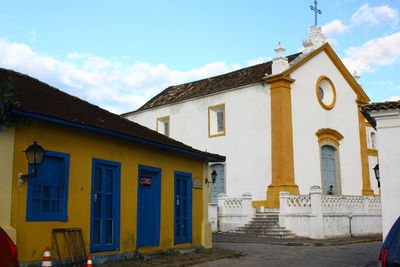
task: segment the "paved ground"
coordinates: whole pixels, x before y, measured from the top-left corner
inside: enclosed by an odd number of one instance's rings
[[[224,266],[234,267],[237,266],[321,266],[325,267],[332,266],[376,266],[378,256],[382,243],[378,241],[377,242],[359,243],[346,245],[328,246],[286,246],[266,244],[248,243],[215,243],[215,248],[234,250],[243,254],[243,257],[216,260],[196,265],[195,266],[201,267]]]
[[[146,260],[139,258],[129,260],[125,260],[99,265],[94,266],[109,267],[128,267],[132,266],[139,267],[158,266],[169,267],[188,266],[216,260],[224,258],[224,259],[231,258],[236,258],[241,256],[241,254],[233,250],[219,249],[214,248],[210,249],[202,249],[198,251],[191,253],[187,253],[183,254],[179,253],[171,253],[167,255],[158,255],[160,256],[155,258]]]
[[[214,233],[213,236],[213,243],[259,243],[277,245],[302,246],[322,246],[343,245],[347,244],[369,242],[378,241],[382,241],[382,236],[380,235],[362,236],[354,237],[332,238],[320,240],[313,239],[307,238],[302,238],[298,237],[291,239],[280,239],[259,237],[255,237],[243,235],[224,233]]]
[[[139,258],[133,260],[129,260],[110,263],[100,266],[107,267],[152,266],[188,266],[192,265],[201,267],[210,266],[227,266],[231,267],[238,266],[321,266],[325,267],[334,266],[376,266],[378,256],[382,243],[379,236],[371,236],[317,240],[303,238],[287,239],[271,239],[252,237],[242,235],[224,234],[213,234],[213,249],[204,249],[191,253],[182,254],[178,253],[172,253],[161,255],[155,258],[146,260]]]

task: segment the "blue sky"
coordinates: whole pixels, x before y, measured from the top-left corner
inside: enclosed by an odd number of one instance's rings
[[[62,90],[117,113],[127,112],[135,109],[167,86],[200,79],[270,60],[276,54],[273,50],[281,40],[287,55],[301,51],[302,41],[308,34],[309,26],[314,23],[314,16],[310,8],[314,0],[251,0],[245,1],[231,0],[107,1],[98,0],[76,1],[27,1],[2,1],[0,12],[0,67],[12,69],[33,76]],[[319,0],[318,7],[323,11],[318,21],[330,43],[349,69],[358,71],[361,76],[360,82],[372,101],[380,101],[400,99],[400,1],[330,0]]]

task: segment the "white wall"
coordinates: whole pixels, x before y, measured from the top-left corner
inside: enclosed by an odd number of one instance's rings
[[[368,157],[369,163],[370,179],[371,189],[375,190],[374,191],[374,194],[377,195],[379,194],[379,190],[377,181],[375,177],[375,174],[373,169],[376,165],[378,162],[378,158],[374,156],[370,156]]]
[[[377,133],[379,141],[378,145],[381,183],[382,215],[383,237],[385,238],[388,232],[395,221],[400,215],[400,161],[399,157],[400,153],[400,142],[398,141],[400,136],[400,110],[383,110],[376,112],[371,112],[371,116],[375,118],[377,122]]]
[[[375,167],[378,162],[378,157],[369,155],[368,157],[369,165],[370,179],[371,189],[375,190],[374,191],[374,194],[377,195],[379,194],[379,190],[376,178],[374,172],[373,168]],[[366,127],[367,141],[368,150],[369,149],[373,149],[377,150],[378,146],[378,136],[376,130],[372,127]],[[373,147],[373,142],[371,138],[371,133],[375,133],[375,147]]]
[[[293,129],[294,142],[295,176],[296,182],[299,186],[301,194],[307,193],[312,184],[321,186],[320,150],[317,136],[315,134],[320,128],[331,128],[341,133],[344,137],[340,142],[339,153],[342,194],[351,195],[361,195],[362,185],[359,132],[358,127],[358,118],[356,101],[356,95],[350,86],[325,53],[321,52],[292,73],[291,77],[296,80],[292,85]],[[332,110],[326,110],[319,104],[316,93],[316,85],[317,79],[323,74],[332,80],[336,90],[336,103]]]
[[[226,156],[226,193],[230,196],[239,196],[245,192],[251,192],[254,200],[266,200],[266,187],[271,183],[270,137],[270,101],[269,86],[260,83],[237,90],[228,91],[179,103],[132,114],[127,118],[155,130],[156,126],[156,118],[170,115],[170,137],[183,142],[198,149]],[[226,135],[208,138],[208,107],[225,103]]]
[[[178,103],[131,114],[126,117],[152,129],[156,129],[156,118],[170,115],[170,136],[198,149],[220,154],[227,157],[226,172],[226,194],[233,197],[239,196],[244,192],[250,192],[255,200],[266,200],[266,188],[271,182],[271,137],[270,92],[269,85],[257,84],[235,90],[227,91]],[[343,195],[360,195],[362,190],[362,182],[357,107],[355,93],[325,53],[321,52],[292,73],[291,77],[295,79],[291,89],[292,103],[295,181],[299,188],[301,193],[306,193],[312,185],[321,185],[320,151],[318,139],[315,133],[322,128],[332,128],[341,133],[344,137],[339,148],[341,186]],[[325,75],[331,79],[335,86],[336,92],[336,106],[331,110],[327,111],[320,106],[316,94],[316,81],[321,75]],[[225,103],[226,136],[208,138],[208,107]]]

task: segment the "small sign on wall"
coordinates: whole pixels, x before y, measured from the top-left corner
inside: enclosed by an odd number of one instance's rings
[[[145,186],[151,186],[152,181],[151,178],[152,177],[145,176],[141,176],[140,181],[140,185]]]
[[[196,178],[193,178],[192,184],[192,188],[197,189],[201,189],[203,188],[202,181],[199,177],[194,177]]]

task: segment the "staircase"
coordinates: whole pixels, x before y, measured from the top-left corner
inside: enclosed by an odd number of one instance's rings
[[[234,232],[236,234],[241,234],[249,236],[261,237],[282,239],[289,238],[296,238],[295,234],[288,230],[283,227],[279,226],[279,217],[278,212],[257,212],[254,217],[249,223],[242,227],[238,227]]]

